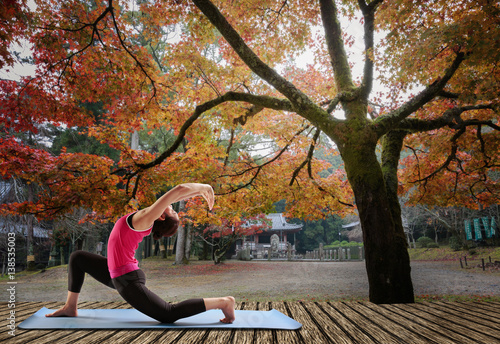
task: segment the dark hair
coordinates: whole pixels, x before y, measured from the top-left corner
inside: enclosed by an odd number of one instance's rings
[[[176,232],[178,228],[179,224],[179,219],[175,217],[168,216],[163,220],[155,220],[153,226],[152,231],[153,239],[158,240],[164,237],[168,237],[173,236]]]

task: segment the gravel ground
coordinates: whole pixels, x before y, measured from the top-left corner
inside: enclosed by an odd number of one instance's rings
[[[141,265],[148,278],[147,284],[150,289],[166,300],[173,302],[193,297],[207,297],[233,295],[240,301],[335,300],[368,299],[368,283],[364,262],[305,262],[229,261],[224,264],[216,266],[209,262],[194,262],[187,267],[175,266],[171,262],[159,260],[146,260]],[[483,272],[478,269],[460,269],[458,262],[418,262],[412,262],[412,273],[415,295],[455,295],[500,296],[500,272]],[[16,301],[66,301],[67,277],[66,267],[59,267],[29,276],[17,276]],[[100,284],[91,278],[87,277],[80,297],[80,301],[123,301],[117,292]],[[9,296],[5,287],[1,288],[0,301],[7,301]]]

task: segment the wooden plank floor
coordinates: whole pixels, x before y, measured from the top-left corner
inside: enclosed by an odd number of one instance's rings
[[[243,303],[236,304],[238,309],[257,310],[276,309],[303,324],[300,330],[293,331],[271,330],[206,330],[202,329],[122,330],[23,330],[16,328],[14,337],[9,334],[8,324],[9,310],[6,302],[0,304],[0,342],[17,343],[58,343],[152,343],[276,343],[315,343],[408,343],[491,344],[500,343],[500,303],[462,302],[445,302],[387,305],[377,305],[367,302],[297,302]],[[15,313],[17,325],[42,307],[59,308],[64,303],[58,302],[20,302],[16,304]],[[125,302],[88,302],[80,304],[80,308],[130,308]]]

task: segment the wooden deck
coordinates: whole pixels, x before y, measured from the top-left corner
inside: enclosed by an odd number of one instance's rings
[[[237,304],[237,309],[260,310],[277,309],[303,324],[300,330],[292,331],[270,330],[168,330],[23,330],[16,328],[14,338],[9,333],[7,318],[9,314],[7,303],[3,302],[0,306],[0,342],[17,343],[58,343],[189,343],[303,343],[307,344],[332,343],[434,343],[438,344],[477,343],[491,344],[500,343],[500,303],[462,302],[444,302],[397,305],[377,305],[366,302],[349,302],[345,303],[331,302],[303,302],[241,303]],[[18,302],[15,309],[16,324],[20,323],[42,307],[55,308],[62,306],[62,302]],[[81,303],[80,308],[129,308],[128,304],[117,302]]]

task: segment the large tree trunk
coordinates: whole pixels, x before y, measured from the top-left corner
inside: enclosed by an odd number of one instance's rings
[[[185,227],[185,231],[184,236],[185,234],[185,239],[184,256],[186,260],[189,260],[191,255],[192,239],[192,225],[191,223],[187,223],[184,227]]]
[[[342,156],[344,160],[349,181],[353,189],[363,231],[363,236],[365,248],[366,267],[369,281],[369,295],[370,301],[378,304],[385,303],[409,303],[414,302],[413,286],[411,280],[409,256],[401,219],[399,204],[396,195],[394,200],[394,193],[389,193],[385,181],[380,164],[377,160],[375,152],[375,143],[368,147],[366,143],[357,143],[342,147]]]
[[[180,225],[177,232],[177,242],[176,249],[175,264],[181,265],[182,264],[187,264],[188,260],[185,255],[186,234],[186,230],[185,226],[181,225]]]
[[[185,255],[186,251],[185,246],[186,248],[186,226],[180,225],[177,231],[177,240],[176,249],[175,264],[181,265],[182,264],[186,264],[189,262]],[[179,207],[180,207],[179,211],[183,211],[184,209],[184,201],[180,201],[180,203]]]

